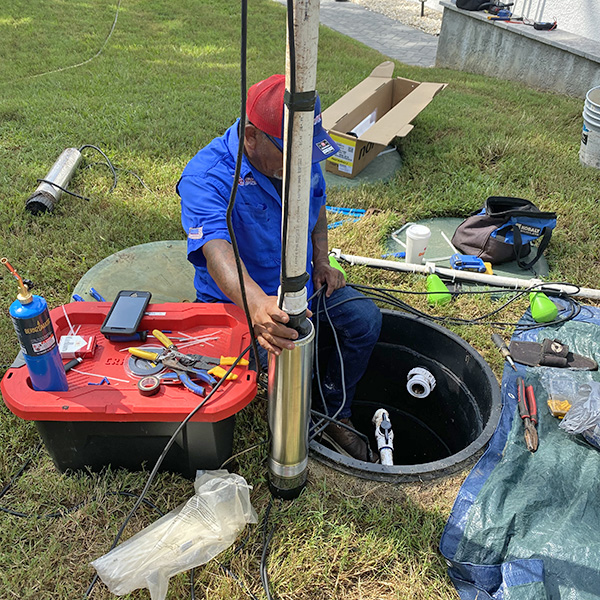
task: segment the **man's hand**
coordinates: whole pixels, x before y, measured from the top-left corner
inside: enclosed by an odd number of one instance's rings
[[[277,355],[284,349],[292,350],[294,346],[293,340],[297,339],[298,333],[285,325],[289,320],[289,315],[278,307],[277,297],[267,296],[248,274],[242,264],[247,301],[251,319],[253,324],[254,332],[260,345],[267,350]],[[206,258],[209,272],[221,290],[239,307],[243,307],[243,303],[235,261],[231,244],[224,240],[217,239],[207,242],[203,247],[203,251]],[[310,318],[311,314],[308,310],[306,315]]]
[[[313,281],[315,290],[317,290],[324,285],[327,285],[326,292],[326,297],[330,297],[334,291],[345,286],[346,282],[342,272],[328,264],[324,264],[315,265],[313,271]]]
[[[322,206],[316,223],[312,233],[313,255],[313,280],[315,291],[327,284],[326,293],[326,297],[330,297],[334,291],[345,286],[346,282],[342,272],[330,266],[328,252],[327,220],[326,211],[326,207]]]
[[[289,320],[288,314],[279,308],[276,297],[258,294],[249,302],[250,313],[254,328],[254,332],[260,345],[267,350],[277,355],[281,353],[282,349],[292,350],[294,346],[293,340],[297,339],[298,333],[293,329],[289,328],[285,325]]]

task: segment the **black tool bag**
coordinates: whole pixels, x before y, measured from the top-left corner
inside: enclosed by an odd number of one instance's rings
[[[540,211],[531,201],[518,198],[506,197],[488,197],[482,210],[475,212],[459,225],[452,238],[453,245],[462,253],[479,257],[483,260],[495,264],[516,260],[519,266],[524,269],[530,268],[538,261],[549,244],[552,232],[556,225],[556,213]],[[531,251],[531,244],[538,241],[535,256],[529,262],[525,261]]]
[[[513,2],[506,4],[496,0],[491,1],[489,0],[484,1],[480,0],[456,0],[456,4],[457,8],[470,11],[479,11],[493,9],[503,9],[513,5]]]

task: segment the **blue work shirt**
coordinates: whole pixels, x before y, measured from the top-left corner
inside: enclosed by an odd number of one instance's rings
[[[198,300],[204,302],[232,302],[223,293],[209,274],[202,248],[204,244],[213,239],[222,239],[231,243],[226,221],[226,213],[234,177],[239,141],[239,120],[220,137],[198,152],[186,166],[177,185],[177,191],[181,198],[182,225],[187,235],[187,258],[195,267],[194,283]],[[281,255],[281,226],[282,204],[281,197],[270,179],[252,166],[244,154],[232,217],[232,223],[241,258],[250,276],[268,296],[276,296],[280,283]],[[317,162],[312,168],[306,269],[310,277],[307,287],[308,296],[312,296],[312,262],[313,250],[311,235],[320,213],[321,207],[326,204],[325,183],[320,166]]]

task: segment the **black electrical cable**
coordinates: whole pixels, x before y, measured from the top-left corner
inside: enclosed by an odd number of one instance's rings
[[[182,430],[196,413],[207,403],[226,380],[228,376],[243,357],[250,349],[252,345],[248,345],[234,361],[222,378],[216,384],[206,397],[193,409],[179,425],[171,436],[161,454],[157,460],[138,499],[118,531],[112,544],[110,550],[114,549],[118,543],[127,525],[143,501],[145,496],[169,450]],[[95,574],[83,598],[88,598],[98,579],[98,575]]]
[[[219,468],[223,470],[225,466],[236,458],[250,451],[260,447],[268,443],[268,440],[263,440],[233,455],[223,462]]]
[[[0,499],[5,495],[15,482],[22,474],[27,468],[34,458],[30,456],[4,487],[0,492]],[[43,445],[43,442],[40,442],[35,450],[36,455],[40,451]]]
[[[45,183],[50,185],[58,189],[67,194],[82,200],[90,201],[91,199],[75,193],[70,191],[67,189],[49,180],[44,179],[36,179],[36,182],[41,183]]]
[[[436,322],[455,325],[471,325],[482,324],[499,327],[514,327],[522,330],[533,329],[552,325],[556,325],[572,319],[580,312],[580,307],[571,297],[565,297],[566,301],[571,305],[571,312],[565,316],[548,323],[534,324],[524,324],[520,322],[482,321],[492,313],[473,319],[464,319],[456,317],[442,316],[434,316],[419,310],[404,302],[391,297],[387,294],[372,292],[368,297],[390,305],[420,317]]]
[[[195,576],[195,568],[190,569],[190,600],[196,600],[195,591],[195,580],[194,582]]]
[[[317,387],[320,394],[322,406],[324,407],[325,413],[328,417],[328,409],[326,405],[322,388],[320,369],[319,367],[320,363],[319,353],[320,353],[319,345],[320,329],[320,325],[318,315],[318,311],[321,298],[324,287],[321,287],[312,295],[317,297],[317,315],[314,322],[315,330],[315,339],[314,343],[315,359],[314,363],[316,372]]]
[[[267,566],[266,563],[269,550],[269,546],[275,531],[275,526],[274,524],[269,533],[267,533],[269,517],[273,504],[273,498],[272,496],[263,517],[262,530],[262,550],[260,566],[260,574],[261,580],[267,599],[268,600],[272,600],[269,582]]]
[[[311,409],[311,413],[321,419],[330,422],[335,423],[341,427],[347,429],[347,430],[356,434],[364,440],[368,446],[369,441],[367,436],[354,428],[344,423],[339,421],[334,417],[329,416],[313,409]],[[318,434],[313,434],[310,438],[311,442]]]
[[[580,313],[582,307],[573,299],[571,294],[561,293],[554,293],[570,305],[570,312],[565,316],[548,323],[534,324],[524,324],[520,322],[485,321],[483,320],[495,314],[520,297],[531,291],[539,291],[539,285],[534,285],[529,288],[491,291],[486,289],[485,293],[513,293],[515,297],[506,302],[503,306],[481,316],[470,319],[464,319],[456,317],[430,315],[392,296],[390,292],[399,293],[412,293],[391,288],[381,288],[352,284],[348,284],[356,289],[362,291],[367,297],[390,305],[420,317],[434,321],[456,325],[468,325],[483,324],[500,327],[515,327],[523,330],[543,327],[560,324],[572,319]],[[361,299],[359,298],[351,298],[340,301],[329,308],[334,308],[346,302]],[[455,294],[469,294],[482,292],[460,291]],[[577,288],[574,284],[559,284],[563,285],[572,285]],[[552,283],[546,283],[543,285],[552,285]]]
[[[226,213],[226,222],[232,245],[240,287],[243,307],[251,339],[251,344],[256,362],[257,372],[261,373],[263,369],[258,352],[257,342],[249,309],[244,281],[244,274],[236,238],[232,222],[232,216],[238,187],[244,148],[246,113],[247,79],[247,0],[242,0],[241,7],[240,78],[240,92],[241,96],[239,130],[239,142],[236,160],[234,178]]]
[[[109,192],[112,192],[115,188],[117,184],[117,176],[115,168],[112,163],[107,156],[101,149],[94,145],[89,144],[85,144],[79,148],[80,154],[85,148],[90,148],[95,150],[103,156],[107,164],[111,170],[113,174],[113,184]]]
[[[82,502],[71,508],[58,511],[54,513],[49,513],[45,515],[29,514],[2,507],[0,507],[0,511],[21,518],[57,518],[62,517],[74,512],[83,506],[89,503],[97,500],[97,498],[92,498]],[[32,461],[31,456],[20,468],[0,492],[0,499],[5,495],[15,482],[24,472]],[[157,512],[161,517],[164,516],[164,512],[154,504],[144,497],[143,503]],[[119,495],[129,497],[136,497],[139,495],[122,490],[118,492],[107,492],[106,496]],[[192,600],[194,600],[193,587],[193,568],[190,574],[192,585]],[[40,443],[35,450],[36,455],[41,450],[43,443]],[[234,573],[230,573],[235,578]]]
[[[290,92],[293,98],[296,93],[296,65],[295,34],[293,25],[294,9],[294,5],[293,0],[287,0],[287,8],[286,12],[289,55],[289,72]],[[287,263],[286,265],[289,220],[289,216],[287,208],[291,182],[288,168],[285,174],[283,201],[282,222],[281,274],[281,282],[283,287],[287,279]],[[295,110],[293,106],[288,106],[287,138],[286,155],[286,165],[291,165],[292,145],[293,125]],[[284,294],[282,293],[279,299],[279,309],[283,307]]]
[[[119,167],[115,167],[107,162],[93,162],[87,164],[85,168],[90,168],[99,165],[108,167],[118,172],[121,171],[127,174],[134,176],[140,183],[145,189],[154,194],[155,193],[143,180],[138,174],[133,171],[123,168]]]
[[[104,164],[110,168],[113,176],[113,183],[108,193],[112,193],[116,187],[118,182],[117,170],[123,170],[127,173],[131,174],[137,178],[144,187],[150,191],[152,191],[136,173],[123,169],[119,169],[115,168],[111,161],[103,151],[95,145],[85,144],[78,149],[80,153],[87,148],[90,148],[95,150],[103,156],[106,162],[99,164]],[[71,196],[88,201],[92,200],[89,198],[71,191],[63,187],[52,181],[40,178],[35,181],[39,183],[45,183]]]
[[[345,404],[347,398],[345,382],[345,373],[344,362],[342,353],[337,334],[333,325],[326,302],[323,298],[323,291],[326,287],[321,287],[321,292],[318,297],[316,317],[317,324],[319,320],[320,302],[323,301],[323,309],[334,337],[334,340],[340,363],[340,372],[342,391],[342,398],[340,406],[332,417],[335,422],[338,416]],[[312,440],[322,433],[329,423],[322,420],[314,425],[315,429],[311,435],[310,439]],[[318,381],[318,386],[321,397],[322,403],[326,410],[326,404],[319,376]],[[315,339],[315,346],[318,346],[318,339]],[[317,373],[319,371],[317,362]]]

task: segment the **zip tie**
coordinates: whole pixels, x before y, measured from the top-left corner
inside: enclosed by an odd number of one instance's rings
[[[66,319],[69,326],[69,335],[75,335],[73,326],[72,325],[65,309],[65,305],[62,305],[62,307],[63,313]]]
[[[459,252],[458,251],[446,234],[442,231],[440,231],[441,234],[444,239],[448,244],[455,254]]]
[[[206,344],[210,346],[212,346],[215,344],[211,344],[210,341],[219,339],[219,337],[211,337],[213,338],[208,338],[205,340],[189,340],[191,341],[185,343],[178,346],[180,349],[183,348],[187,348],[195,345]]]
[[[124,380],[113,377],[103,376],[105,375],[100,375],[92,373],[84,372],[80,370],[74,368],[70,370],[80,374],[93,377],[99,377],[104,379],[116,381],[126,383],[130,383],[130,380]]]

